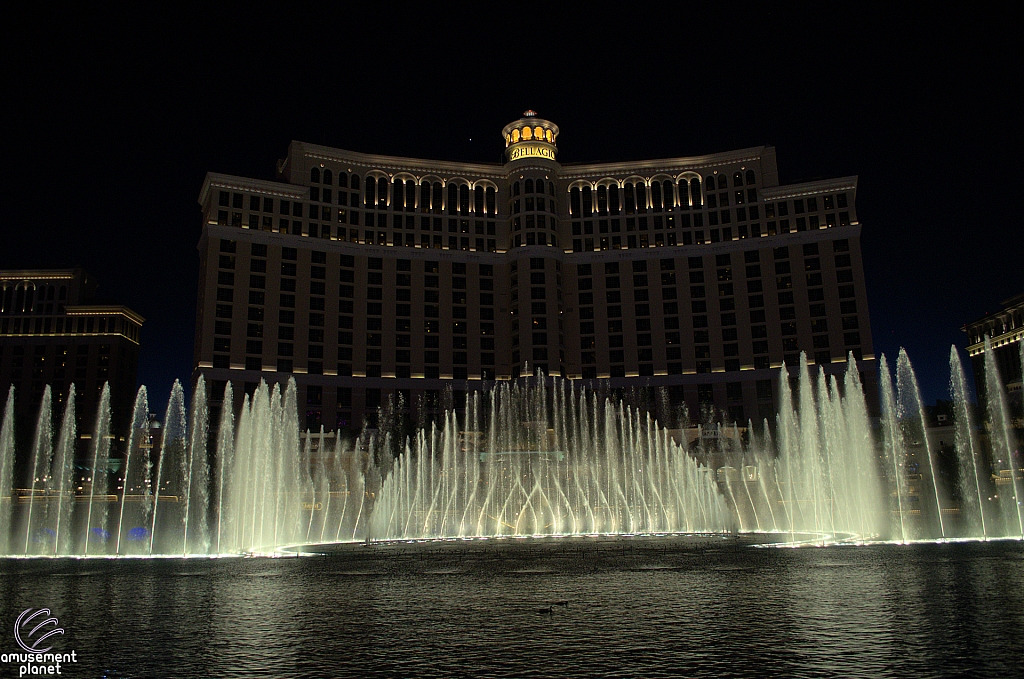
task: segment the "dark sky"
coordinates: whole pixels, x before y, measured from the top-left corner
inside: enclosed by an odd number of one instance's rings
[[[858,206],[876,353],[893,356],[904,345],[918,371],[926,403],[946,396],[948,347],[965,343],[959,328],[1024,289],[1024,226],[1020,217],[1021,98],[1022,42],[1010,15],[934,14],[931,5],[899,14],[776,10],[732,6],[718,15],[623,4],[602,16],[593,4],[560,15],[508,5],[505,18],[483,20],[484,5],[448,6],[410,17],[381,2],[370,13],[305,11],[303,16],[268,17],[252,9],[222,17],[83,13],[55,26],[48,14],[4,23],[4,223],[0,243],[0,268],[84,267],[99,280],[101,301],[125,303],[145,316],[139,377],[150,389],[153,410],[160,410],[175,376],[187,380],[191,370],[200,225],[196,198],[207,170],[273,180],[275,163],[292,139],[365,152],[451,160],[497,162],[502,151],[501,128],[529,107],[560,125],[559,156],[563,162],[612,161],[705,154],[764,144],[776,145],[782,183],[859,174]],[[480,22],[452,19],[470,13]]]

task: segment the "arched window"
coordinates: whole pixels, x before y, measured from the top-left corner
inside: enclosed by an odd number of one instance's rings
[[[463,215],[468,215],[470,207],[470,191],[468,185],[463,184],[459,186],[459,213]]]
[[[387,205],[389,183],[383,178],[379,178],[377,182],[377,206],[381,209],[386,209]]]
[[[406,211],[413,211],[415,207],[416,187],[414,180],[407,180],[405,183],[405,207]]]
[[[338,183],[339,187],[348,188],[348,174],[345,172],[338,172],[339,183]]]
[[[484,189],[481,185],[474,188],[474,210],[478,215],[483,213],[484,209]]]
[[[644,213],[647,211],[648,204],[647,193],[647,188],[645,184],[641,183],[637,183],[635,187],[636,196],[637,212]]]
[[[430,211],[430,206],[431,202],[430,197],[430,182],[423,182],[420,186],[420,197],[419,206],[420,212],[426,213]]]
[[[690,208],[689,193],[689,182],[686,178],[679,180],[678,186],[679,204],[681,209],[686,210]]]
[[[520,141],[520,133],[518,129],[514,129],[511,134],[511,138],[513,143],[516,143]]]
[[[699,178],[695,177],[689,181],[690,193],[690,197],[691,205],[695,208],[703,207],[703,203],[701,187],[701,182]]]
[[[521,182],[517,181],[513,184],[513,196],[519,196],[520,194],[520,183]]]
[[[320,183],[320,171],[318,167],[313,167],[310,171],[310,179],[311,183]]]
[[[675,205],[674,194],[673,187],[674,183],[668,180],[664,180],[662,184],[664,204],[666,210],[671,210]]]
[[[455,214],[458,202],[458,186],[453,183],[448,184],[447,206],[446,204],[448,214]]]
[[[618,215],[620,212],[620,199],[618,186],[613,184],[607,187],[609,198],[609,209],[612,215]]]
[[[662,211],[663,207],[660,182],[656,181],[651,184],[651,195],[652,209],[655,211]]]
[[[522,129],[522,140],[532,140],[532,130],[529,126]]]
[[[496,213],[496,190],[492,187],[487,187],[486,192],[486,211],[488,215],[494,216]]]
[[[534,184],[533,179],[529,178],[525,180],[525,189],[524,193],[528,194],[532,194],[534,191]]]
[[[546,130],[545,132],[545,136],[546,140],[550,143],[552,143],[553,138],[551,130]]]
[[[434,214],[441,214],[443,209],[443,185],[439,182],[434,182],[432,185],[432,190],[431,209]]]
[[[534,137],[539,140],[543,141],[545,136],[544,131],[542,127],[538,126],[534,128]]]
[[[580,190],[577,186],[570,190],[570,216],[579,217],[581,212],[581,203]]]
[[[404,197],[404,181],[397,179],[393,181],[392,194],[392,210],[399,211],[403,210],[405,204]]]
[[[358,175],[354,174],[351,177],[351,189],[356,190],[360,190],[360,179]]]
[[[592,216],[593,212],[593,195],[591,187],[585,186],[582,191],[583,205],[582,213],[584,217]]]
[[[751,169],[746,171],[746,182],[748,185],[752,185],[756,183],[756,179],[754,171]]]
[[[323,173],[322,179],[322,183],[329,185],[333,185],[333,172],[329,169],[325,169]]]
[[[718,176],[718,189],[723,189],[728,188],[727,183],[728,182],[727,178],[724,174]]]
[[[733,187],[741,187],[743,184],[742,174],[739,172],[735,172],[733,178]]]
[[[624,185],[624,190],[625,210],[626,214],[634,214],[636,210],[636,204],[634,186],[631,182]]]
[[[549,191],[549,195],[551,196],[555,196],[555,185],[553,181],[549,181],[548,183]]]
[[[371,208],[375,207],[376,201],[376,181],[374,177],[371,176],[366,178],[364,194],[364,204],[367,208]]]
[[[598,187],[596,192],[597,198],[597,210],[600,215],[608,215],[608,198],[606,186],[603,185]]]
[[[537,193],[545,193],[544,184],[544,180],[540,179],[537,179],[535,189]]]

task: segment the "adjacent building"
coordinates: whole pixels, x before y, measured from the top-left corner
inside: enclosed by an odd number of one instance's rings
[[[467,392],[541,371],[610,389],[665,394],[673,410],[685,404],[691,414],[712,406],[719,418],[738,422],[775,416],[778,368],[796,365],[801,351],[827,372],[842,372],[852,351],[868,384],[876,384],[856,206],[857,177],[780,185],[774,147],[763,146],[703,156],[610,163],[563,163],[557,158],[559,127],[529,111],[502,130],[506,160],[500,164],[464,163],[366,154],[293,141],[274,181],[208,173],[199,195],[202,220],[194,370],[212,384],[215,401],[228,381],[251,392],[259,382],[296,378],[307,427],[357,428],[394,394],[412,410],[434,409],[449,388],[457,408]]]
[[[114,435],[124,436],[126,423],[131,417],[136,388],[140,331],[144,318],[126,306],[93,303],[97,282],[85,271],[78,268],[57,270],[0,270],[0,400],[5,402],[11,385],[16,388],[16,434],[30,445],[45,387],[51,386],[54,413],[62,413],[72,382],[76,390],[77,430],[83,438],[88,437],[94,428],[97,405],[105,383],[110,383]]]
[[[1022,377],[1021,344],[1024,340],[1024,292],[1004,301],[1002,310],[987,314],[961,328],[968,336],[967,352],[970,356],[975,377],[979,384],[978,397],[983,404],[986,400],[985,388],[983,388],[985,355],[986,350],[985,341],[988,340],[1000,377],[1011,397],[1017,411],[1015,414],[1016,426],[1021,426],[1020,413],[1020,404],[1022,397]]]

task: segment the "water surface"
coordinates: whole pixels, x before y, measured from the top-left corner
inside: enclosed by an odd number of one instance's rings
[[[79,663],[64,669],[65,676],[150,677],[850,677],[1015,677],[1024,648],[1024,544],[1011,542],[811,548],[758,548],[721,538],[636,538],[624,539],[520,540],[349,546],[325,556],[272,559],[0,560],[0,608],[3,612],[0,652],[17,652],[11,632],[14,619],[27,607],[49,607],[67,632],[53,650],[76,650]]]

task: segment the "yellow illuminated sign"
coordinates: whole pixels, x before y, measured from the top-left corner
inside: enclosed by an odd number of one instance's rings
[[[555,152],[553,148],[545,144],[539,144],[521,143],[512,147],[509,153],[509,158],[511,162],[522,158],[537,157],[555,160]]]

